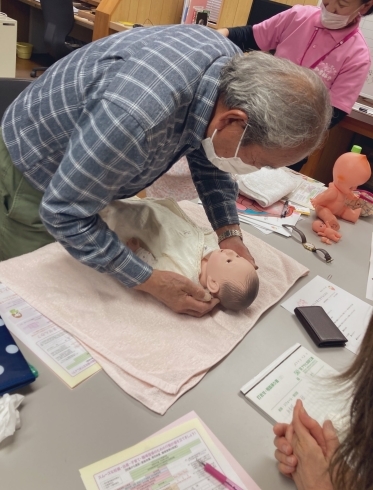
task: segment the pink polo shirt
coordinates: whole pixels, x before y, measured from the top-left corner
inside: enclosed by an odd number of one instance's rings
[[[298,5],[259,24],[253,26],[254,38],[260,49],[264,51],[276,49],[275,55],[290,60],[299,65],[309,67],[332,49],[330,54],[314,68],[330,91],[331,101],[333,106],[349,113],[357,99],[367,77],[370,66],[370,53],[360,29],[344,43],[334,49],[333,48],[358,26],[357,22],[343,29],[333,30],[324,28],[321,23],[321,9],[317,7]]]

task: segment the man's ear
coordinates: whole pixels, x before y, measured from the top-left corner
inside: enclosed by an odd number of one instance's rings
[[[232,109],[225,111],[216,116],[218,120],[217,119],[216,125],[216,129],[221,130],[233,123],[239,123],[243,128],[246,126],[248,119],[247,115],[242,110],[238,109]]]
[[[206,284],[207,288],[211,294],[216,294],[219,292],[220,288],[220,284],[209,275],[208,274]]]

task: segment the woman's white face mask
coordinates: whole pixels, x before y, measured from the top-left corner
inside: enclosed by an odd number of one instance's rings
[[[212,141],[218,129],[215,129],[212,136],[207,138],[202,141],[202,145],[205,151],[207,157],[210,162],[219,169],[225,172],[242,175],[252,173],[258,170],[260,170],[251,165],[244,163],[237,155],[244,135],[246,130],[247,125],[241,137],[236,150],[234,157],[229,158],[221,157],[217,156],[215,152],[214,146]]]
[[[321,3],[321,22],[324,27],[328,29],[340,29],[345,27],[358,15],[357,13],[360,7],[352,13],[347,15],[343,15],[332,13],[328,11],[323,3]]]

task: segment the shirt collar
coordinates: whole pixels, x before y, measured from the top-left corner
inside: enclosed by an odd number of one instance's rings
[[[319,9],[315,18],[314,26],[328,33],[333,39],[337,43],[344,39],[346,36],[359,27],[361,16],[357,18],[357,21],[353,23],[342,29],[328,29],[323,26],[321,22],[321,9]]]

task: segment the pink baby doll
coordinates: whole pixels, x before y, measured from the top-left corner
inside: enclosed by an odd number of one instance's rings
[[[315,231],[321,238],[322,242],[330,245],[333,242],[338,242],[342,236],[341,234],[331,227],[329,222],[324,223],[324,222],[318,219],[313,222],[312,227],[313,231]]]
[[[217,248],[201,258],[201,265],[199,279],[201,285],[208,291],[211,296],[219,299],[222,306],[230,310],[239,311],[250,306],[257,296],[259,288],[259,279],[256,271],[253,265],[232,250],[226,249],[221,249]],[[142,260],[157,270],[157,260],[147,249],[145,244],[137,238],[132,238],[125,244]]]
[[[356,208],[346,205],[352,201],[356,201],[357,198],[353,192],[358,186],[363,184],[370,178],[371,172],[370,164],[365,156],[360,154],[351,152],[341,155],[336,161],[333,168],[333,181],[326,190],[310,201],[315,209],[317,216],[325,223],[329,222],[329,226],[334,230],[339,230],[340,226],[337,219],[340,218],[355,223],[359,217],[361,212],[361,208]]]

